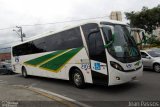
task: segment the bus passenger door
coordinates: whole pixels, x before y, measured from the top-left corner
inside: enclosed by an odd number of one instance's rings
[[[88,45],[89,55],[91,63],[92,78],[93,82],[93,83],[97,84],[101,84],[105,85],[103,84],[107,85],[108,84],[108,80],[107,65],[106,67],[107,63],[106,54],[104,45],[101,34],[100,35],[100,31],[93,33],[88,36]]]

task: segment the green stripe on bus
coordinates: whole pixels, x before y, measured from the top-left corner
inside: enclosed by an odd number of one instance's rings
[[[64,52],[65,51],[67,50],[59,50],[61,51],[57,51],[46,55],[30,60],[23,63],[28,64],[33,66],[36,66],[49,59],[55,56]]]
[[[68,61],[82,49],[83,48],[76,48],[78,49],[73,49],[68,52],[67,52],[62,55],[55,58],[44,64],[40,66],[40,68],[53,71],[53,69],[56,73],[56,70],[61,69],[59,68],[63,67],[64,64],[68,62],[66,61]]]

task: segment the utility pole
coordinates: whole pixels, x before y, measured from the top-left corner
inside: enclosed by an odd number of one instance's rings
[[[13,29],[13,31],[14,31],[20,36],[21,40],[21,42],[25,41],[23,39],[24,36],[25,38],[25,35],[22,31],[22,27],[21,26],[17,26],[15,27],[19,29],[17,30]],[[18,33],[19,31],[20,33],[21,34]]]
[[[20,29],[18,31],[20,32],[21,42],[23,42],[23,39],[22,28],[21,26],[15,26]]]

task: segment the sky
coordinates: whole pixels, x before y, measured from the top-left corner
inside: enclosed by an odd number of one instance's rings
[[[20,38],[14,30],[12,29],[19,30],[14,26],[22,26],[23,29],[23,31],[26,35],[25,40],[38,34],[52,30],[53,31],[70,25],[71,23],[48,24],[44,25],[30,26],[23,26],[21,25],[31,25],[40,24],[51,23],[68,21],[73,20],[92,18],[99,17],[104,17],[104,15],[107,19],[109,15],[110,15],[111,11],[117,11],[117,10],[122,12],[140,11],[141,10],[143,6],[147,6],[148,8],[152,8],[158,6],[156,5],[160,4],[160,0],[0,0],[0,48],[9,46],[16,42],[20,42]],[[8,28],[4,30],[3,31],[4,28]]]

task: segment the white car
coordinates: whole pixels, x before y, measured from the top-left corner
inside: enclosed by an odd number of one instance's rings
[[[141,50],[141,52],[142,60],[144,68],[147,68],[152,69],[156,72],[160,73],[160,52],[155,50],[149,49],[151,50]]]
[[[151,50],[153,50],[159,53],[160,53],[160,48],[151,48]]]
[[[11,63],[10,63],[3,61],[4,62],[0,62],[0,69],[2,69],[5,75],[6,74],[12,74],[12,70]]]

